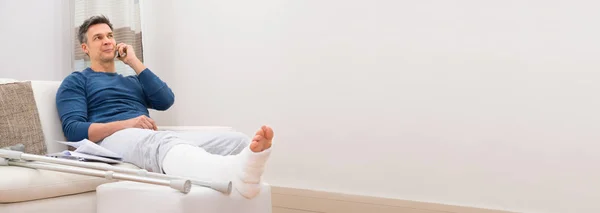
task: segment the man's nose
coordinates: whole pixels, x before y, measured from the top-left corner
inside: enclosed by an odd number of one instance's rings
[[[103,39],[103,44],[106,45],[107,44],[111,44],[112,42],[111,43],[112,40],[106,37]]]

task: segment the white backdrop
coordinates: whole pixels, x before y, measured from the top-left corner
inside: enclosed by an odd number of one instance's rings
[[[208,0],[180,2],[147,1],[142,7],[147,65],[171,85],[176,95],[176,103],[169,112],[153,114],[162,125],[228,125],[251,135],[260,124],[267,123],[275,127],[277,140],[265,179],[274,185],[528,212],[600,212],[597,201],[600,196],[600,157],[598,153],[600,137],[600,83],[600,33],[595,22],[600,19],[598,1],[511,0],[494,2],[470,0],[384,1],[335,0],[279,1]]]

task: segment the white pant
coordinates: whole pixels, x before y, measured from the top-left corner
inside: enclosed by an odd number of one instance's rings
[[[209,153],[217,155],[234,155],[239,153],[250,144],[250,139],[247,135],[237,132],[195,132],[189,131],[185,132],[157,131],[135,128],[130,128],[116,132],[97,144],[112,151],[122,156],[124,162],[131,163],[141,168],[151,172],[164,173],[162,167],[162,162],[167,152],[174,146],[178,144],[190,144],[204,149]]]

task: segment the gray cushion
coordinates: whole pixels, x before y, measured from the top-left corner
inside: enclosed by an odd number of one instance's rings
[[[46,154],[47,152],[44,136],[41,126],[38,112],[31,85],[31,82],[15,82],[13,83],[0,84],[0,147],[12,146],[18,144],[24,144],[26,153],[42,155]]]

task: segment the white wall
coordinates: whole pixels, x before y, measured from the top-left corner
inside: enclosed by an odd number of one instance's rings
[[[0,78],[9,78],[21,80],[61,80],[73,71],[72,66],[72,57],[71,53],[73,50],[71,29],[70,25],[71,17],[69,0],[0,0],[0,39],[2,43],[0,47]]]
[[[595,1],[555,1],[541,0],[479,1],[473,0],[439,1],[343,1],[214,0],[177,3],[145,0],[142,10],[145,55],[149,66],[171,85],[176,95],[176,104],[169,112],[155,113],[160,123],[167,125],[229,125],[250,135],[262,123],[270,124],[276,129],[276,145],[264,179],[274,185],[527,212],[599,212],[600,184],[600,94],[600,32],[597,27],[599,2]]]

